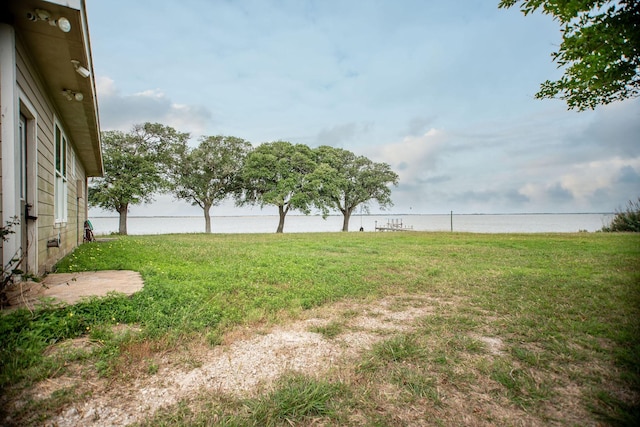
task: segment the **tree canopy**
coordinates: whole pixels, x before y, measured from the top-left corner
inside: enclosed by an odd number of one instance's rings
[[[201,137],[199,147],[191,148],[185,144],[176,151],[173,163],[169,166],[172,190],[176,198],[185,200],[203,209],[205,220],[205,233],[211,233],[210,209],[235,192],[240,188],[239,178],[247,154],[251,148],[251,144],[243,139],[231,136],[218,136]]]
[[[545,80],[536,96],[538,98],[559,98],[565,100],[569,108],[581,110],[593,109],[598,105],[640,96],[640,0],[619,0],[615,1],[593,0],[501,0],[498,7],[509,8],[517,4],[522,12],[527,15],[537,10],[553,16],[560,23],[563,39],[558,51],[551,55],[559,67],[565,67],[564,74],[558,81]]]
[[[262,207],[266,205],[274,205],[278,207],[279,217],[279,222],[276,232],[283,233],[285,217],[290,210],[298,210],[308,215],[314,202],[315,188],[310,181],[310,175],[316,168],[312,151],[308,146],[301,144],[295,144],[285,141],[277,141],[262,144],[256,148],[247,156],[243,172],[243,188],[238,199],[238,204],[256,204]]]
[[[203,136],[196,147],[188,146],[189,134],[158,124],[145,123],[134,127],[131,132],[109,131],[102,134],[105,176],[92,180],[89,190],[89,205],[118,212],[120,216],[119,234],[127,234],[127,215],[129,206],[152,201],[155,193],[171,191],[175,196],[203,209],[206,233],[211,233],[210,209],[229,196],[234,196],[237,205],[272,205],[278,207],[279,219],[277,233],[283,232],[286,215],[293,209],[309,215],[312,209],[319,209],[325,218],[330,211],[340,211],[344,218],[342,231],[347,231],[351,215],[360,204],[367,210],[369,201],[376,201],[383,208],[392,205],[390,184],[397,185],[399,176],[385,163],[377,163],[344,149],[324,146],[313,149],[303,144],[293,144],[287,141],[266,142],[253,149],[250,143],[240,138],[229,136]]]
[[[118,212],[120,217],[119,224],[119,234],[127,234],[127,214],[130,206],[153,201],[154,194],[168,187],[168,183],[166,179],[165,169],[161,166],[166,163],[172,148],[178,145],[184,144],[189,137],[189,133],[181,133],[170,127],[159,124],[146,123],[142,125],[135,125],[130,133],[124,133],[120,131],[107,131],[102,133],[102,146],[104,170],[103,177],[93,178],[89,190],[88,200],[90,205],[99,207],[105,210]]]
[[[383,208],[392,205],[390,184],[397,185],[399,177],[386,163],[376,163],[363,156],[358,156],[348,150],[327,146],[321,146],[315,149],[316,161],[318,166],[314,173],[314,182],[320,183],[315,204],[326,215],[329,210],[337,210],[343,214],[343,224],[342,231],[348,231],[349,222],[351,215],[360,204],[368,210],[368,202],[374,200]]]

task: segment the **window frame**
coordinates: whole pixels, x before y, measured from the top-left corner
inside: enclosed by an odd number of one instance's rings
[[[19,149],[19,191],[20,199],[26,202],[27,194],[27,156],[28,134],[28,119],[21,111],[19,114]]]
[[[69,144],[68,139],[62,127],[56,120],[54,124],[54,157],[53,161],[54,169],[54,224],[65,224],[68,219],[68,167],[67,163],[68,155],[68,148]]]

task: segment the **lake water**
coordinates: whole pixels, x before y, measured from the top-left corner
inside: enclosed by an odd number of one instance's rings
[[[372,232],[378,227],[384,227],[389,223],[419,231],[450,231],[453,223],[453,231],[462,232],[491,233],[527,233],[596,231],[609,224],[614,214],[524,214],[428,215],[352,215],[349,227],[350,231],[358,231],[362,225],[365,232]],[[135,235],[181,233],[203,233],[205,228],[204,217],[129,217],[127,223],[129,235]],[[278,216],[257,215],[255,216],[212,216],[212,233],[274,233],[278,224]],[[285,218],[284,233],[317,232],[339,232],[342,227],[342,216],[329,216],[326,220],[314,215],[290,215]],[[118,217],[90,217],[96,236],[118,232]]]

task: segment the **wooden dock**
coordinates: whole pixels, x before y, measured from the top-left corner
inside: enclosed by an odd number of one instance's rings
[[[413,231],[413,226],[404,226],[401,219],[394,219],[388,220],[385,225],[378,226],[375,220],[375,230],[378,231]]]

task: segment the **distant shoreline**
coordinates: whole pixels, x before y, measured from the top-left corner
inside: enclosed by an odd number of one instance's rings
[[[453,216],[516,216],[539,215],[615,215],[616,212],[538,212],[513,213],[457,213],[453,212]],[[387,217],[404,216],[450,216],[452,213],[431,213],[427,214],[409,213],[390,213],[362,214],[358,213],[350,215],[352,218],[361,216],[366,217],[378,217],[383,216]],[[128,215],[127,218],[202,218],[204,215]],[[277,214],[229,215],[219,215],[211,214],[211,218],[233,218],[272,217],[278,217]],[[287,217],[293,216],[300,217],[320,217],[323,215],[317,214],[311,214],[307,215],[290,213]],[[91,216],[90,214],[89,218],[119,218],[119,215],[109,215]],[[342,217],[342,214],[332,214],[327,217]]]

